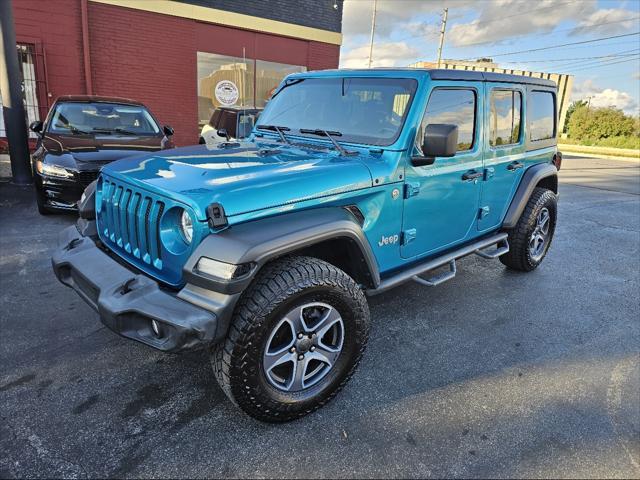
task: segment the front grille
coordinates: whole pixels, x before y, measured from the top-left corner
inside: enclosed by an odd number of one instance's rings
[[[95,180],[96,180],[99,174],[98,170],[93,171],[80,171],[76,173],[77,181],[81,183],[85,187]]]
[[[102,201],[98,221],[101,237],[107,240],[109,246],[159,271],[163,269],[162,250],[160,242],[160,220],[165,207],[164,202],[143,191],[103,176],[102,181]]]

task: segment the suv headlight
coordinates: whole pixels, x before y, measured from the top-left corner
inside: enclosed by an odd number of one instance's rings
[[[190,214],[184,209],[181,215],[180,226],[181,232],[186,243],[189,244],[192,242],[193,234],[193,222]]]
[[[62,178],[72,178],[74,175],[74,173],[67,170],[63,167],[55,165],[45,163],[41,161],[37,161],[36,166],[38,173],[48,176]]]

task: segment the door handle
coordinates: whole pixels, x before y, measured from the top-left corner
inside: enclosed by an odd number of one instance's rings
[[[466,182],[474,180],[483,177],[483,173],[482,172],[478,172],[475,170],[471,170],[462,175],[462,180]]]
[[[515,171],[516,170],[524,167],[524,165],[523,163],[518,161],[514,161],[507,166],[507,169],[511,171]]]

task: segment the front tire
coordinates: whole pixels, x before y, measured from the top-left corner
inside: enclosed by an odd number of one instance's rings
[[[265,422],[284,422],[299,418],[321,407],[337,394],[350,378],[359,362],[367,342],[369,327],[369,311],[363,291],[350,276],[333,265],[313,257],[288,257],[266,266],[243,295],[234,314],[227,339],[215,347],[211,356],[212,366],[217,379],[227,396],[247,414]]]
[[[500,261],[509,268],[516,270],[528,272],[537,268],[544,258],[551,244],[555,230],[557,215],[557,196],[551,191],[544,188],[535,188],[518,222],[514,228],[508,231],[509,252],[499,257]]]

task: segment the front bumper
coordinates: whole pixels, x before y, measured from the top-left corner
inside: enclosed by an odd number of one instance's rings
[[[36,173],[34,179],[36,186],[39,190],[47,207],[60,210],[77,210],[76,204],[87,185],[75,178],[66,179],[46,176]]]
[[[185,301],[160,288],[158,283],[146,276],[128,269],[97,247],[93,240],[80,234],[75,226],[71,226],[61,232],[58,246],[52,257],[52,265],[57,278],[64,284],[72,288],[91,306],[100,314],[101,321],[109,328],[124,337],[138,341],[162,351],[172,352],[189,349],[209,344],[216,340],[218,318],[216,314]],[[151,323],[155,320],[160,334],[155,333]]]

